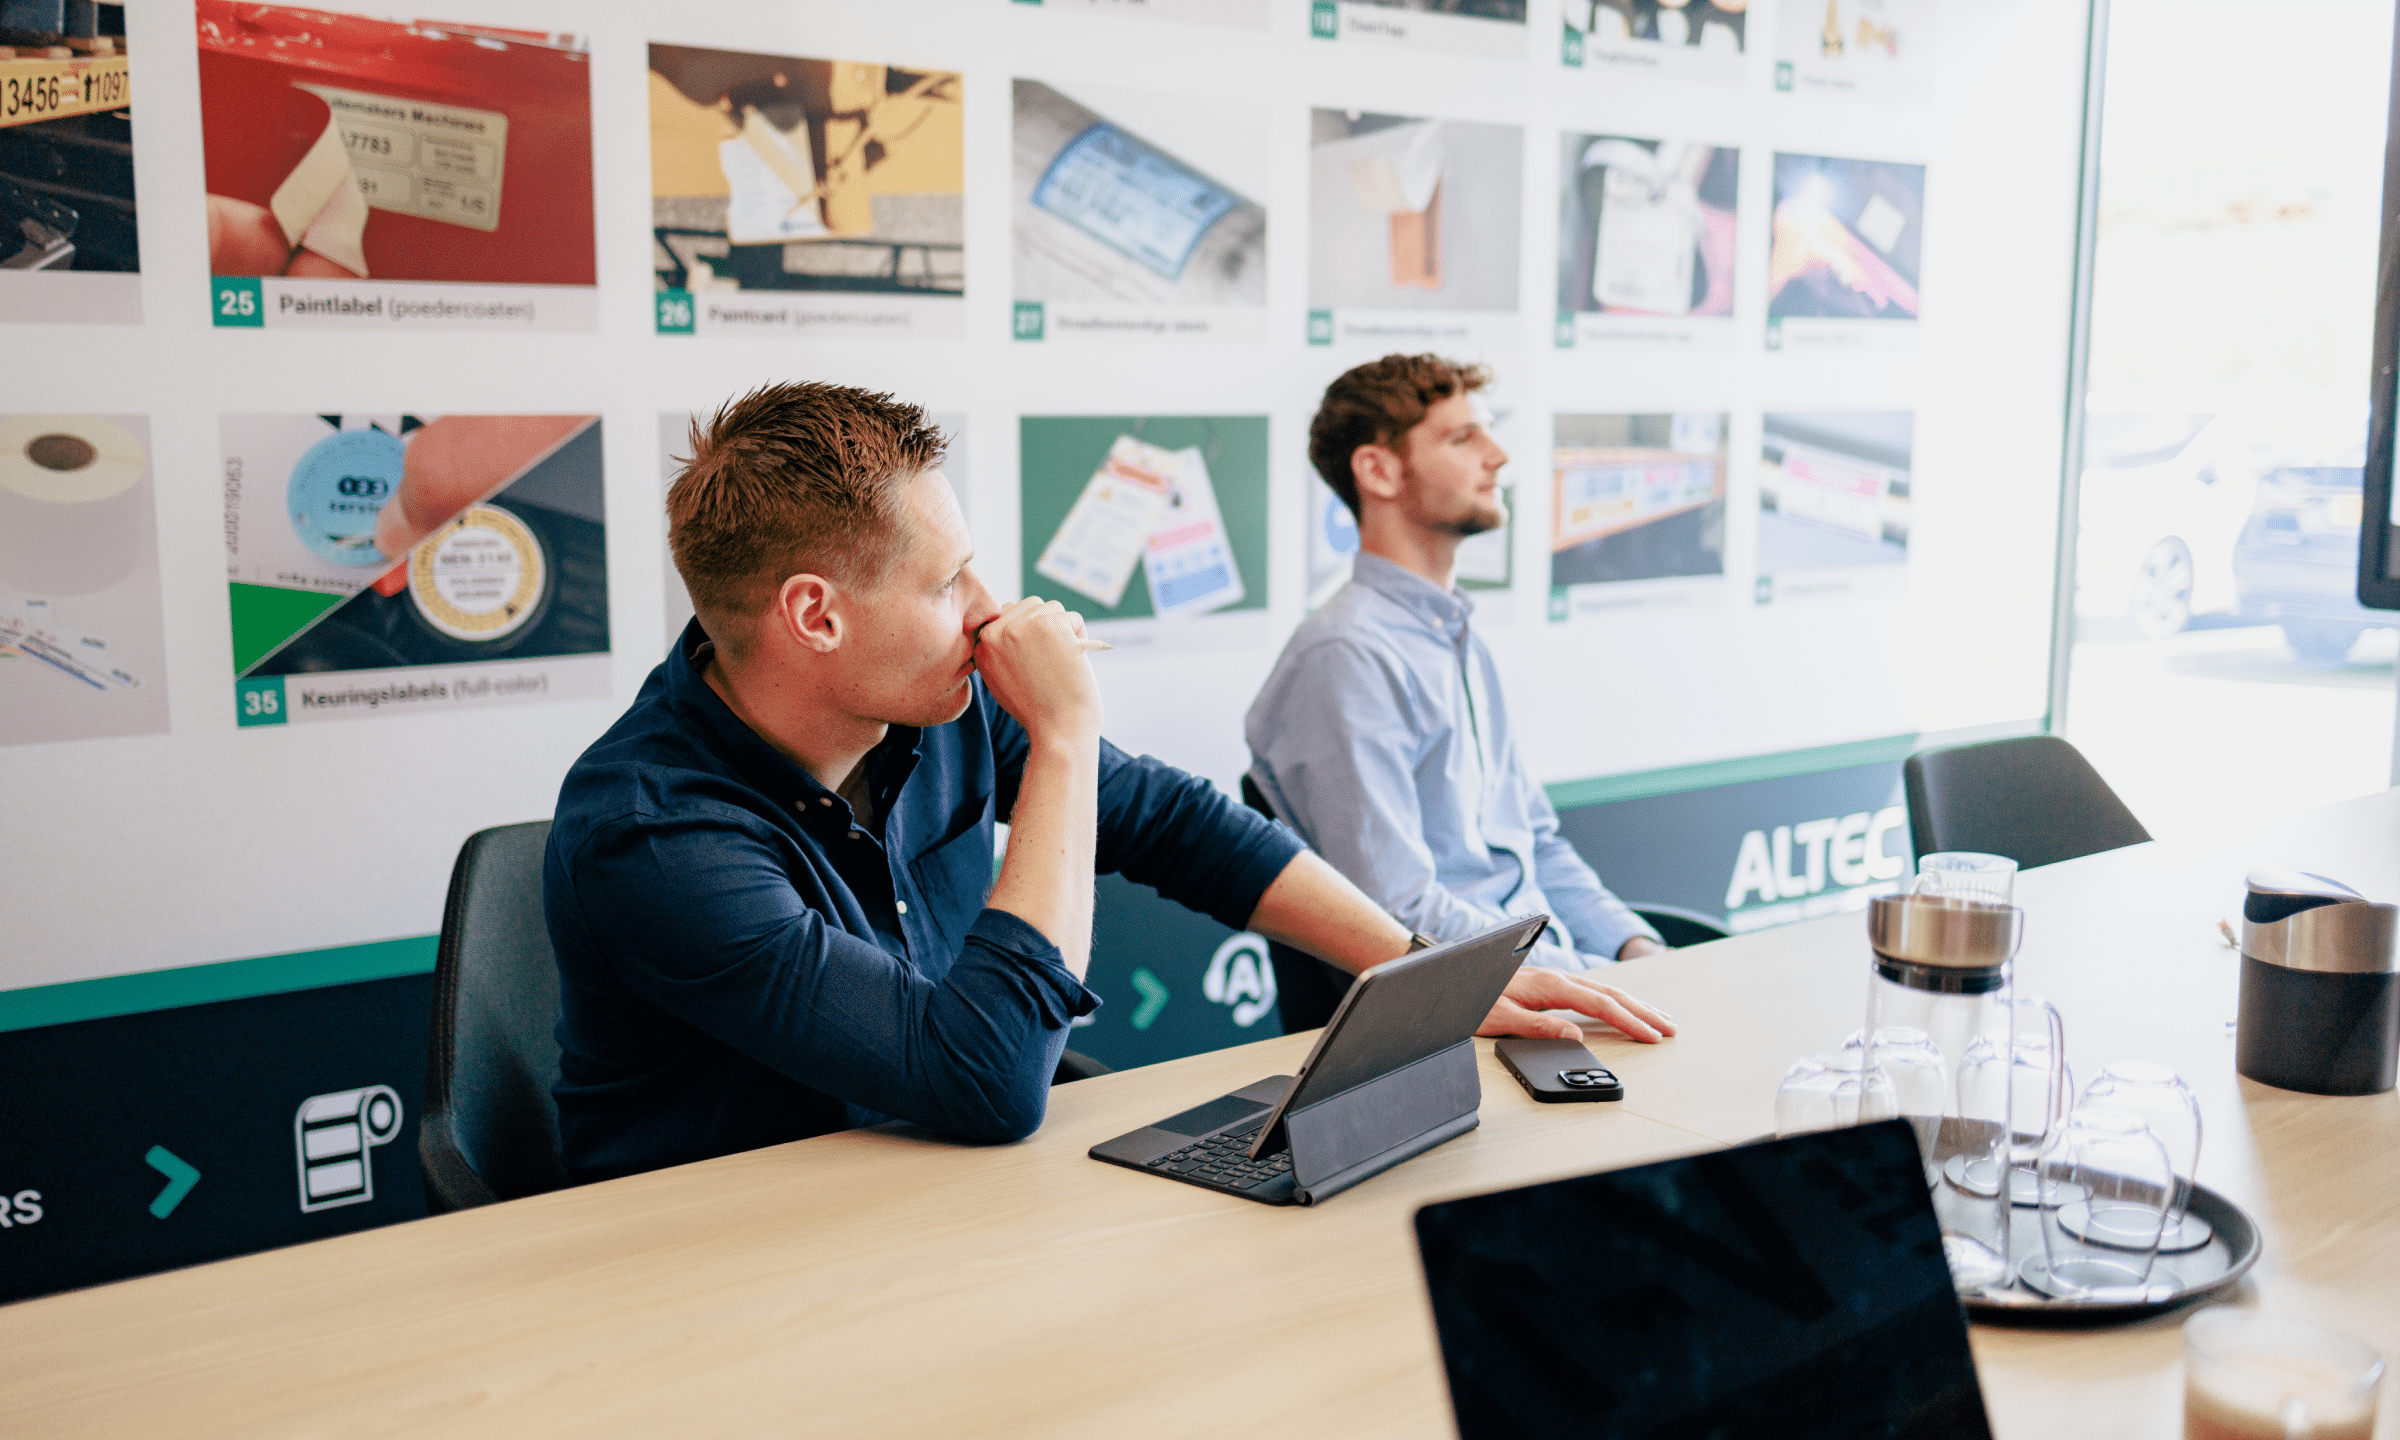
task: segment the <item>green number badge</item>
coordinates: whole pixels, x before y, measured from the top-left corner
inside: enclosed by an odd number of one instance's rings
[[[230,277],[212,277],[211,284],[213,325],[220,327],[263,327],[264,319],[263,292],[258,277],[234,276]]]

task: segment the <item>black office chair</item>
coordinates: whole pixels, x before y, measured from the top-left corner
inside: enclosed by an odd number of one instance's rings
[[[1069,1049],[1064,1051],[1054,1073],[1053,1086],[1083,1079],[1114,1073],[1114,1068],[1086,1055]]]
[[[542,910],[542,858],[551,824],[541,821],[487,829],[468,838],[453,869],[439,945],[419,1153],[431,1212],[445,1213],[566,1187],[552,1089],[559,1074],[557,969]],[[1111,1067],[1070,1050],[1061,1057],[1054,1084],[1111,1073]]]
[[[1730,937],[1731,931],[1718,920],[1704,914],[1679,907],[1654,904],[1635,904],[1628,907],[1655,930],[1669,949],[1680,949]]]
[[[419,1149],[430,1211],[441,1214],[565,1187],[552,1089],[558,1074],[558,974],[542,911],[542,856],[552,824],[547,820],[486,829],[467,838],[452,872],[440,938]]]
[[[1300,950],[1270,941],[1269,954],[1276,978],[1278,1011],[1285,1034],[1321,1027],[1328,1022],[1351,983],[1351,974]],[[1247,806],[1272,821],[1280,820],[1253,778],[1245,773],[1241,780],[1241,797]]]
[[[1904,762],[1904,779],[1914,852],[1921,855],[1953,850],[1999,854],[2027,869],[2148,841],[2151,836],[2081,754],[2062,737],[2042,735],[1920,752]]]

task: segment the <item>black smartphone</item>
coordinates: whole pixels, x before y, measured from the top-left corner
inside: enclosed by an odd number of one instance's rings
[[[1624,1096],[1623,1084],[1577,1040],[1508,1037],[1498,1040],[1495,1050],[1502,1062],[1535,1100],[1547,1103],[1614,1101]]]

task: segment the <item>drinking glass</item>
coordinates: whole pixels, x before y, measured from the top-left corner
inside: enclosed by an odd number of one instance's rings
[[[2013,881],[2018,867],[2015,861],[2003,856],[1974,852],[1939,852],[1920,857],[1913,893],[2001,904],[2013,904]]]
[[[1808,1055],[1792,1065],[1781,1082],[1776,1099],[1776,1134],[1778,1138],[1893,1118],[1900,1114],[1891,1077],[1879,1066],[1869,1063],[1864,1051],[1845,1050]]]
[[[2188,1213],[2202,1141],[2202,1121],[2197,1099],[2170,1067],[2150,1062],[2121,1060],[2108,1064],[2084,1091],[2083,1101],[2140,1116],[2165,1148],[2178,1180],[2160,1249],[2168,1253],[2187,1251],[2206,1245],[2214,1232],[2205,1219]]]
[[[1912,1123],[1921,1155],[1926,1160],[1929,1185],[1939,1176],[1932,1158],[1947,1098],[1948,1084],[1943,1057],[1928,1032],[1918,1027],[1898,1025],[1878,1027],[1872,1035],[1872,1062],[1883,1070],[1893,1083],[1897,1114]],[[1854,1032],[1844,1043],[1844,1052],[1865,1052],[1870,1048],[1868,1031]]]
[[[2138,1301],[2160,1298],[2181,1283],[2155,1263],[2159,1240],[2175,1188],[2175,1174],[2163,1146],[2138,1116],[2094,1106],[2077,1106],[2040,1158],[2037,1165],[2043,1239],[2043,1255],[2027,1259],[2020,1275],[2029,1287],[2055,1298]]]
[[[2034,1161],[2067,1116],[2074,1098],[2074,1082],[2064,1054],[2063,1019],[2056,1007],[2038,996],[2019,996],[2011,1001],[2012,1048],[2008,1066],[1998,1064],[1998,1045],[1982,1040],[1970,1049],[1960,1069],[1961,1112],[2007,1117],[2009,1133],[2010,1203],[2018,1207],[2034,1207],[2039,1193]],[[1953,1184],[1966,1193],[1987,1196],[1997,1193],[1997,1160],[1953,1157],[1946,1168]]]
[[[2064,1050],[2063,1019],[2055,1006],[2041,997],[2021,996],[2013,999],[2014,1053],[2010,1076],[2012,1203],[2021,1207],[2036,1204],[2034,1164],[2043,1147],[2066,1119],[2075,1102],[2075,1080]]]
[[[2383,1360],[2379,1355],[2350,1336],[2305,1322],[2226,1305],[2203,1310],[2184,1324],[2186,1371],[2184,1407],[2186,1440],[2372,1440]]]

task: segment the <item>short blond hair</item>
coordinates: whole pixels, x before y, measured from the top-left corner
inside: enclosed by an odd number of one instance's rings
[[[722,407],[704,427],[696,418],[690,431],[691,454],[666,496],[669,546],[704,630],[723,648],[740,648],[745,628],[729,622],[757,613],[789,575],[809,572],[869,588],[879,582],[906,542],[898,496],[903,483],[943,462],[948,444],[919,407],[875,392],[820,383],[764,385]]]

